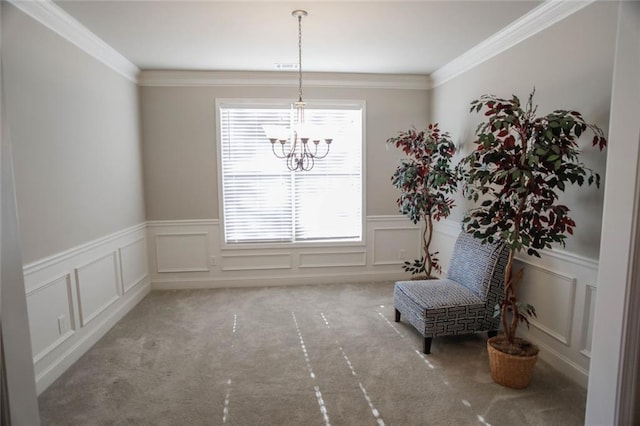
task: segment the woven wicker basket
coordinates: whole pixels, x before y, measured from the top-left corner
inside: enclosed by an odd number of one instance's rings
[[[487,348],[489,356],[491,375],[494,381],[499,384],[510,388],[519,389],[527,387],[531,381],[535,364],[539,355],[534,355],[525,357],[512,355],[501,352],[494,348],[490,343],[495,340],[502,339],[502,336],[497,336],[487,340]]]

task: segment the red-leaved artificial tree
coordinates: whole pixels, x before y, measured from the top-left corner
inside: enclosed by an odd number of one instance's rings
[[[484,112],[486,120],[477,127],[474,151],[459,163],[457,170],[464,182],[463,193],[478,206],[470,210],[463,220],[464,229],[483,241],[490,242],[501,239],[509,246],[510,250],[505,272],[504,299],[498,307],[507,344],[507,353],[519,354],[515,339],[518,322],[529,324],[528,317],[536,315],[533,306],[519,302],[516,295],[516,286],[522,278],[523,270],[513,271],[514,254],[521,251],[540,258],[539,250],[557,244],[564,245],[568,234],[573,234],[576,224],[569,214],[569,207],[558,203],[558,191],[564,191],[568,184],[600,186],[600,176],[579,161],[580,150],[577,141],[587,130],[593,134],[593,145],[602,150],[607,142],[601,129],[586,122],[580,113],[575,111],[557,110],[541,117],[537,116],[532,93],[524,106],[515,95],[510,99],[502,99],[492,95],[485,95],[471,103],[471,112]]]
[[[451,166],[451,159],[455,151],[455,147],[448,134],[441,132],[437,124],[430,124],[426,130],[419,131],[412,129],[400,133],[397,137],[388,139],[386,144],[391,144],[400,149],[407,155],[408,159],[403,159],[391,178],[393,185],[400,190],[401,194],[397,201],[401,213],[407,215],[414,224],[424,220],[425,226],[422,238],[423,257],[412,262],[406,261],[403,266],[406,271],[415,274],[423,273],[430,279],[433,269],[440,272],[441,268],[436,257],[438,252],[433,253],[429,251],[433,233],[433,220],[438,221],[448,216],[453,205],[453,199],[449,195],[456,191],[457,181],[454,171]]]

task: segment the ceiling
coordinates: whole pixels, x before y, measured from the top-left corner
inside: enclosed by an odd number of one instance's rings
[[[199,1],[179,0],[173,1],[55,0],[57,5],[143,70],[174,70],[273,71],[276,63],[297,63],[297,23],[290,13],[296,9],[305,9],[309,15],[302,20],[303,47],[303,71],[373,73],[430,74],[539,5],[540,1],[513,0],[509,1],[339,1]]]

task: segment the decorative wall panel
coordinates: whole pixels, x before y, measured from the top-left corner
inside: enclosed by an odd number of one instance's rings
[[[125,293],[132,289],[134,286],[144,280],[148,275],[148,264],[146,242],[146,238],[142,237],[124,246],[119,249],[119,255],[122,271],[122,277],[123,289]]]
[[[37,391],[41,393],[150,291],[147,250],[146,223],[126,229],[24,266],[24,270],[30,332],[34,357]]]
[[[326,268],[341,267],[362,266],[366,266],[366,251],[361,250],[359,251],[334,251],[312,252],[301,252],[299,256],[300,260],[299,265],[300,268]]]
[[[209,270],[208,263],[208,234],[205,232],[185,232],[183,233],[164,233],[155,235],[155,250],[156,256],[157,272],[163,273],[174,272],[201,272]]]
[[[518,289],[519,297],[522,302],[533,304],[537,312],[537,318],[532,319],[530,330],[525,326],[519,327],[518,333],[541,348],[540,357],[581,385],[587,387],[593,316],[595,302],[598,262],[597,261],[560,250],[541,250],[541,258],[523,255],[517,256],[516,268],[524,267],[524,278]],[[436,233],[432,243],[436,249],[441,251],[440,257],[446,267],[451,255],[453,244],[460,230],[459,224],[452,221],[445,221],[436,225]]]
[[[34,355],[34,362],[37,362],[71,336],[75,330],[75,319],[73,311],[71,277],[68,273],[64,275],[27,292],[27,303],[31,332],[32,351]]]
[[[118,299],[120,286],[117,268],[118,268],[115,251],[108,254],[80,267],[75,269],[76,284],[79,303],[80,324],[83,328],[93,319]]]

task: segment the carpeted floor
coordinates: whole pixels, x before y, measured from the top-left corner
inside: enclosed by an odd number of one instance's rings
[[[581,425],[584,421],[586,391],[539,360],[532,385],[523,391],[510,390],[493,383],[489,375],[484,335],[435,338],[430,356],[421,354],[421,337],[406,322],[393,323],[392,282],[332,285],[152,292],[61,377],[38,398],[43,425],[385,425]]]

